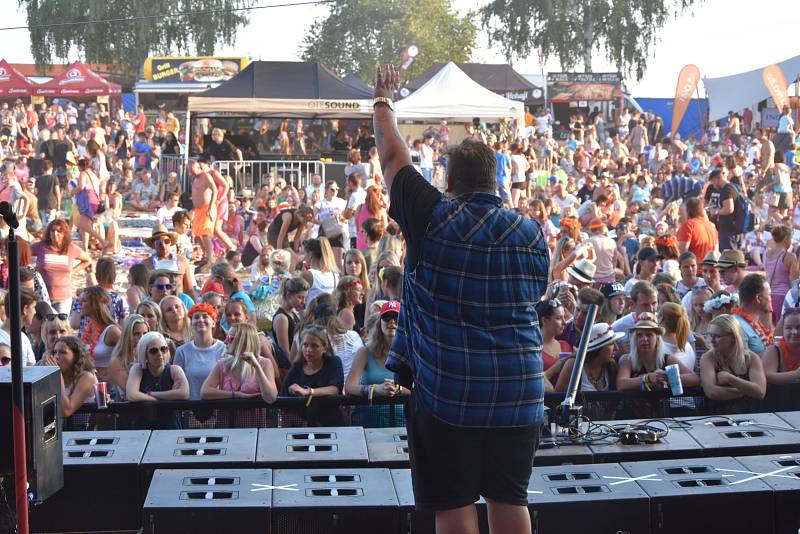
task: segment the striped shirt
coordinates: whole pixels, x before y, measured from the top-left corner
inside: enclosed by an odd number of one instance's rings
[[[398,222],[409,245],[403,287],[398,329],[386,367],[397,372],[409,366],[414,379],[414,387],[424,407],[435,417],[448,424],[466,427],[516,427],[534,424],[543,417],[543,372],[541,355],[542,339],[534,306],[546,289],[549,264],[548,249],[539,224],[503,208],[499,197],[488,193],[472,193],[444,200],[412,167],[406,167],[399,172],[391,189],[391,215]]]
[[[698,197],[702,194],[703,182],[695,180],[686,176],[677,175],[672,178],[663,184],[663,195],[665,204],[673,201],[684,200],[693,197]]]

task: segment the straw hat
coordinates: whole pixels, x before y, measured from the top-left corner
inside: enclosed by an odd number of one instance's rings
[[[659,336],[664,336],[664,329],[658,325],[655,315],[651,313],[640,313],[636,318],[637,322],[634,326],[630,328],[630,331],[641,330],[648,330],[657,332]]]
[[[154,242],[161,237],[170,237],[174,244],[178,239],[178,234],[174,232],[169,231],[164,224],[158,223],[152,228],[152,233],[150,238],[146,238],[143,240],[146,244],[152,248],[154,247]]]
[[[710,250],[702,260],[701,265],[710,265],[716,267],[718,262],[720,258],[720,253],[715,250]]]
[[[746,267],[747,265],[743,252],[738,250],[726,249],[721,254],[717,262],[717,266],[724,269],[733,266]]]

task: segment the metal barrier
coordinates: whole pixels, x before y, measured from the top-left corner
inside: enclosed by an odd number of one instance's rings
[[[325,178],[325,166],[321,161],[299,160],[248,160],[242,161],[234,160],[232,161],[214,161],[212,166],[222,173],[231,176],[234,181],[235,190],[239,192],[245,189],[251,189],[254,193],[266,182],[266,178],[271,172],[278,178],[282,178],[297,189],[304,188],[309,184],[311,176],[315,174],[320,174],[324,184]],[[185,157],[176,155],[160,155],[158,163],[158,172],[161,177],[165,176],[170,172],[176,172],[183,185],[184,191],[190,190],[191,185],[185,164]]]
[[[266,180],[271,173],[277,178],[282,178],[297,189],[304,188],[309,184],[311,176],[315,174],[320,174],[324,184],[325,178],[325,165],[319,161],[297,160],[247,160],[243,161],[214,161],[213,166],[223,174],[233,177],[236,190],[250,189],[256,192]]]
[[[89,430],[96,424],[102,430],[105,424],[112,424],[121,429],[154,429],[171,414],[177,414],[183,428],[274,428],[307,426],[302,413],[308,399],[293,397],[280,397],[271,406],[258,399],[230,399],[207,401],[162,401],[146,403],[121,402],[110,404],[107,409],[100,410],[93,404],[84,404],[76,415],[64,422],[67,430]],[[584,405],[584,414],[593,420],[631,419],[729,414],[726,405],[704,399],[701,388],[687,388],[683,396],[673,397],[666,393],[632,391],[578,392],[578,404]],[[349,424],[368,427],[394,427],[403,425],[405,397],[374,398],[372,402],[362,397],[346,396],[313,398],[316,405],[339,407],[346,416],[345,421]],[[765,399],[751,402],[746,409],[746,413],[791,411],[800,410],[800,386],[796,384],[779,385],[771,384]],[[553,409],[564,399],[564,393],[547,393],[544,404]],[[355,413],[360,410],[376,410],[376,417],[365,418],[373,423],[355,419]],[[118,417],[93,417],[95,412]],[[644,406],[646,414],[640,413]]]

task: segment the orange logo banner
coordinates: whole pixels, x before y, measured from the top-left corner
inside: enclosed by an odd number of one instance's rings
[[[787,90],[788,86],[781,68],[777,65],[773,64],[765,67],[762,73],[762,78],[774,101],[778,110],[782,110],[784,106],[789,104],[788,94]]]
[[[700,79],[700,70],[695,64],[688,64],[682,68],[679,74],[674,101],[671,130],[673,138],[677,132],[682,119],[686,112],[694,92]]]

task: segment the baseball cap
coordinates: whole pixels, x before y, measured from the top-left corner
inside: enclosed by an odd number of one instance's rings
[[[656,260],[664,258],[659,254],[655,248],[649,247],[645,247],[640,249],[638,253],[637,257],[639,261],[652,260]]]
[[[400,306],[400,301],[394,300],[389,300],[382,305],[380,309],[380,316],[382,317],[387,314],[393,313],[398,315],[400,310],[401,304]]]
[[[625,295],[626,293],[624,287],[621,283],[617,282],[612,282],[604,285],[601,290],[605,298],[609,298],[620,295]]]

